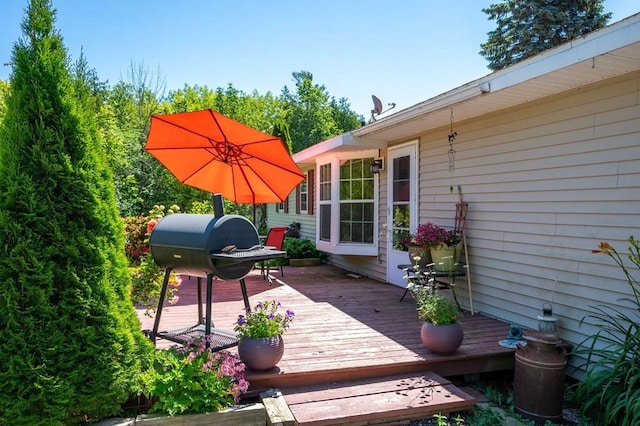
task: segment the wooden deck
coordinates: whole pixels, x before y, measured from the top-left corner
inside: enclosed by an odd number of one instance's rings
[[[287,389],[358,381],[402,375],[406,377],[433,372],[443,377],[514,369],[514,350],[502,347],[497,343],[508,335],[509,325],[477,314],[473,316],[466,314],[460,321],[464,329],[464,342],[456,353],[444,356],[432,353],[423,346],[420,337],[421,322],[417,317],[415,302],[410,296],[401,301],[404,289],[363,277],[358,278],[330,265],[294,268],[285,266],[282,279],[278,271],[271,271],[276,280],[270,286],[257,269],[245,278],[251,305],[263,300],[279,300],[285,309],[292,309],[296,316],[285,336],[285,353],[278,366],[271,371],[259,372],[248,370],[246,375],[252,394],[271,388]],[[212,316],[216,327],[231,331],[237,318],[244,308],[239,282],[214,281]],[[176,305],[166,305],[161,316],[160,331],[197,324],[197,287],[195,278],[184,282],[178,293],[180,300]],[[138,310],[144,329],[152,329],[154,319],[144,315],[144,310]],[[157,340],[157,348],[165,347],[174,343],[164,340]]]

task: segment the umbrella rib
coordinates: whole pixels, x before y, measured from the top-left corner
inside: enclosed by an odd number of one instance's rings
[[[234,145],[238,145],[237,144],[229,140],[223,126],[221,124],[215,114],[213,110],[209,109],[210,114],[212,119],[215,123],[222,134],[224,138],[223,142],[229,143]],[[249,145],[257,143],[262,143],[277,139],[278,140],[280,139],[276,137],[269,135],[258,130],[253,129],[260,133],[263,133],[266,137],[265,139],[257,140],[242,144],[244,145]],[[248,127],[246,124],[240,123],[241,124]]]
[[[245,161],[247,160],[243,158],[245,167],[253,171],[256,175],[265,185],[271,192],[277,196],[280,201],[284,201],[284,198],[281,198],[276,191],[275,188],[264,179],[261,174],[257,173],[255,169]],[[255,192],[252,186],[248,184],[248,179],[246,175],[244,166],[239,168],[243,176],[245,181],[251,189],[251,191],[254,201],[255,205]],[[284,171],[290,172],[289,170],[285,169],[280,169]]]

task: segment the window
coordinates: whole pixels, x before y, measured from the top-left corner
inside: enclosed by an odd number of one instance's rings
[[[331,237],[331,163],[320,165],[319,188],[319,239],[325,241],[330,241]]]
[[[369,169],[373,156],[361,156],[357,158],[347,158],[343,154],[342,158],[335,158],[328,161],[324,164],[319,164],[317,169],[318,209],[317,217],[318,221],[318,248],[329,253],[357,255],[377,255],[377,179],[379,175],[372,174]]]

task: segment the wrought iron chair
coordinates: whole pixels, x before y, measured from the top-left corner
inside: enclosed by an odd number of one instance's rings
[[[277,250],[282,250],[285,237],[288,227],[274,227],[270,228],[268,232],[264,242],[264,246]],[[269,261],[261,261],[261,274],[265,280],[269,275],[270,270],[270,266]],[[282,259],[276,259],[279,263],[279,267],[282,278],[284,275],[282,261]]]

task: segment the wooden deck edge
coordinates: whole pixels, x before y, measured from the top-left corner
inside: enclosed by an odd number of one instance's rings
[[[513,353],[506,353],[488,357],[484,356],[452,360],[444,360],[440,362],[420,361],[340,369],[281,374],[277,369],[272,372],[250,372],[246,377],[250,384],[250,392],[254,395],[272,388],[280,388],[296,386],[304,386],[324,383],[348,381],[401,374],[405,374],[432,371],[444,377],[508,370],[514,370],[515,360]]]

